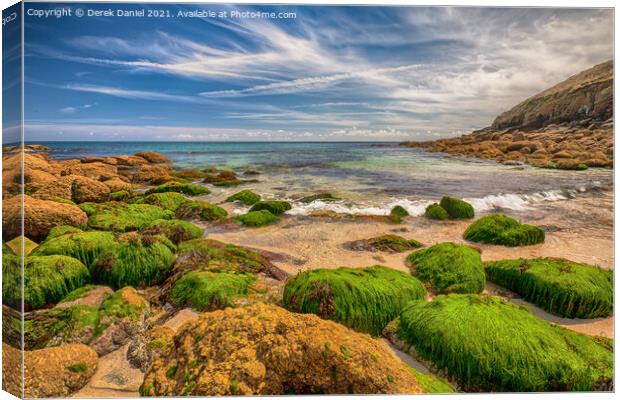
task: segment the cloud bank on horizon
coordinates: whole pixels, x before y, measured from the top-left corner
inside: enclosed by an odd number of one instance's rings
[[[578,9],[372,7],[163,5],[148,6],[169,10],[172,14],[198,8],[229,12],[234,9],[295,13],[297,17],[285,19],[244,18],[121,18],[107,17],[44,19],[26,16],[26,138],[33,141],[58,140],[418,140],[457,135],[488,126],[496,115],[526,98],[582,70],[613,57],[613,11],[608,9]],[[137,7],[133,5],[115,5],[114,9]]]

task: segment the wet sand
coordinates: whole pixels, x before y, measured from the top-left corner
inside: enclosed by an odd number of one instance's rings
[[[275,225],[256,229],[208,228],[205,235],[209,238],[269,251],[278,255],[272,262],[291,275],[307,269],[347,267],[362,267],[379,264],[403,271],[409,271],[404,261],[410,252],[392,254],[348,250],[344,245],[346,242],[369,238],[389,233],[397,234],[409,239],[415,239],[427,246],[446,241],[471,244],[481,249],[483,261],[516,258],[551,257],[567,258],[573,261],[598,265],[604,268],[613,268],[613,192],[606,191],[555,202],[540,203],[528,210],[503,212],[525,223],[530,223],[544,227],[546,231],[545,244],[515,248],[466,242],[461,236],[471,221],[430,221],[423,217],[409,217],[401,224],[393,224],[380,217],[362,217],[335,215],[329,216],[282,216]],[[613,318],[590,320],[574,320],[557,318],[530,304],[535,313],[545,319],[584,333],[613,337]]]

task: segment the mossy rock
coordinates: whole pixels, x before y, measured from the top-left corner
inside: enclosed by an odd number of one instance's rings
[[[172,272],[173,276],[166,282],[174,282],[184,274],[191,271],[231,272],[236,273],[263,273],[271,277],[282,281],[287,275],[270,263],[268,259],[256,251],[246,248],[209,239],[202,238],[180,243],[178,247],[177,255]]]
[[[448,196],[444,196],[441,200],[439,204],[447,213],[451,219],[469,219],[473,218],[475,214],[473,206],[467,202],[460,199]]]
[[[486,274],[490,281],[516,292],[526,300],[538,305],[552,314],[569,318],[595,318],[611,316],[613,312],[613,271],[586,264],[578,264],[564,259],[538,258],[494,261],[485,263]]]
[[[435,293],[480,293],[484,289],[485,283],[484,267],[479,252],[471,247],[448,242],[434,245],[428,248],[416,251],[407,257],[407,262],[415,276],[430,286]]]
[[[246,226],[257,227],[268,225],[277,221],[277,217],[267,210],[261,210],[259,211],[251,211],[245,214],[235,217],[235,219],[242,223],[242,224]]]
[[[399,205],[397,205],[391,209],[390,215],[392,215],[397,216],[402,218],[406,217],[410,215],[408,211],[403,207]]]
[[[259,201],[253,205],[250,211],[255,211],[266,210],[274,215],[278,215],[282,214],[287,211],[292,209],[292,205],[286,201]]]
[[[321,200],[325,202],[341,200],[339,198],[334,196],[330,193],[326,192],[322,193],[320,193],[307,196],[304,197],[299,200],[300,202],[308,204],[317,200]]]
[[[155,285],[162,280],[174,261],[174,251],[175,247],[169,240],[162,236],[148,236],[132,232],[120,236],[115,244],[101,252],[91,269],[94,281],[110,286],[116,289],[126,286],[142,287]]]
[[[543,243],[545,239],[545,231],[541,228],[532,225],[522,224],[516,220],[501,214],[492,214],[481,218],[471,224],[464,233],[463,237],[470,241],[509,246],[513,247]]]
[[[116,320],[126,318],[135,321],[139,320],[143,313],[149,306],[142,296],[140,296],[134,288],[128,286],[116,291],[103,302],[99,310],[102,321],[111,320]]]
[[[454,393],[456,392],[452,386],[446,381],[444,379],[434,375],[423,373],[419,371],[414,368],[410,368],[412,374],[415,376],[416,380],[422,387],[426,393],[433,394],[437,394]]]
[[[22,250],[23,245],[24,254],[27,255],[31,253],[38,245],[37,243],[24,236],[19,236],[7,242],[6,245],[15,254],[20,254],[21,256]]]
[[[26,350],[34,350],[52,346],[57,346],[66,343],[78,343],[87,344],[91,342],[93,338],[100,334],[99,324],[100,318],[98,308],[84,305],[74,305],[74,306],[63,308],[54,308],[37,311],[26,315],[24,321],[24,344]]]
[[[203,183],[209,183],[215,186],[235,186],[240,185],[246,182],[238,179],[234,171],[220,171],[217,173],[207,173],[204,178]]]
[[[124,190],[113,192],[110,195],[110,200],[113,201],[127,201],[131,199],[132,198],[132,194],[128,191]]]
[[[450,217],[446,210],[438,204],[434,203],[426,207],[425,212],[425,217],[429,219],[438,220],[446,220],[450,218]]]
[[[467,391],[497,391],[530,392],[575,390],[580,391],[609,390],[613,376],[613,353],[590,337],[547,322],[533,315],[525,308],[516,306],[497,297],[476,295],[451,294],[435,297],[432,302],[412,301],[402,311],[397,332],[398,338],[413,346],[421,357],[432,362],[435,368],[446,371],[447,375],[458,382],[461,388]]]
[[[209,194],[210,190],[206,187],[194,184],[188,183],[168,183],[150,189],[145,192],[146,196],[154,193],[175,192],[181,193],[190,196],[195,196]]]
[[[26,310],[35,309],[58,302],[71,291],[84,285],[89,281],[90,275],[87,267],[78,260],[71,257],[58,255],[50,256],[29,256],[25,258],[23,281],[24,288],[23,297],[24,306]],[[3,288],[3,303],[15,308],[21,308],[22,294],[22,273],[20,257],[9,254],[3,254],[2,260]]]
[[[257,279],[251,274],[217,273],[205,271],[206,272],[190,272],[184,275],[174,284],[169,297],[173,304],[183,307],[188,306],[201,311],[210,311],[234,305],[234,299],[238,297],[247,295],[249,287]]]
[[[175,192],[165,192],[161,193],[154,193],[138,199],[134,203],[141,204],[148,204],[152,205],[157,206],[166,210],[175,211],[183,204],[188,201],[186,197],[183,194]]]
[[[178,244],[184,241],[200,238],[203,236],[203,230],[199,227],[189,222],[175,219],[167,220],[160,219],[154,221],[140,231],[141,234],[146,235],[162,235],[168,238],[173,244]]]
[[[230,196],[226,200],[226,202],[233,202],[237,201],[249,206],[253,205],[261,200],[261,196],[255,193],[250,190],[243,190]]]
[[[103,251],[111,247],[115,244],[115,236],[112,232],[92,231],[85,232],[79,231],[75,233],[69,233],[47,239],[38,246],[33,253],[33,255],[63,255],[72,257],[81,261],[85,266],[90,267]]]
[[[204,221],[214,221],[226,217],[228,214],[226,210],[218,206],[202,201],[187,201],[176,210],[175,217],[181,219],[198,219]]]
[[[316,314],[323,318],[336,321],[356,330],[378,336],[386,325],[397,316],[408,301],[425,298],[426,290],[419,280],[405,273],[381,266],[373,266],[365,268],[316,269],[303,272],[288,280],[284,290],[283,305],[291,311]]]
[[[421,247],[421,243],[413,239],[406,239],[400,236],[391,234],[388,234],[368,239],[364,239],[346,243],[346,247],[352,250],[359,251],[370,251],[375,252],[375,251],[395,253],[399,253]]]
[[[51,229],[48,234],[46,238],[46,240],[50,239],[67,234],[72,233],[79,233],[84,232],[82,229],[75,227],[67,225],[59,225],[61,226],[56,226]]]
[[[121,202],[109,202],[100,204],[90,203],[83,203],[78,206],[88,215],[88,223],[91,228],[119,232],[124,232],[138,230],[149,224],[154,220],[161,219],[170,219],[174,214],[170,211],[156,206],[145,204],[129,204]]]

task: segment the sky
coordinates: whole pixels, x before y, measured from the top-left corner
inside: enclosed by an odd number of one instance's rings
[[[210,141],[214,140],[285,141],[385,141],[422,140],[459,135],[490,125],[495,116],[528,97],[576,73],[613,57],[613,14],[611,9],[443,8],[291,6],[137,5],[66,5],[74,11],[70,18],[25,16],[25,134],[28,141],[61,140]],[[76,7],[85,9],[163,10],[173,17],[161,18],[74,16]],[[290,14],[281,18],[232,17],[234,11],[260,11]],[[215,16],[179,17],[179,13],[195,10],[212,11]],[[63,6],[29,3],[25,9],[47,10]]]

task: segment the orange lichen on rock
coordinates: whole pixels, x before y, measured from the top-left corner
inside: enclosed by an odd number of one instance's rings
[[[323,320],[314,315],[293,313],[274,305],[258,303],[246,307],[226,309],[202,314],[198,321],[186,324],[175,338],[175,344],[151,365],[146,374],[140,393],[147,396],[190,395],[196,396],[306,394],[318,393],[333,394],[419,393],[424,391],[408,368],[392,355],[384,343],[373,339],[368,335],[355,332],[335,322]]]

